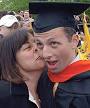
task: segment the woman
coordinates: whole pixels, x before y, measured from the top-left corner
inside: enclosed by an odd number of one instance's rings
[[[37,93],[37,87],[38,81],[42,73],[45,66],[45,64],[43,58],[41,58],[37,51],[36,46],[34,41],[33,32],[29,32],[29,31],[24,29],[21,29],[17,30],[9,36],[8,36],[0,41],[0,57],[1,73],[0,90],[0,107],[3,108],[8,108],[6,107],[13,108],[40,108],[40,100]]]

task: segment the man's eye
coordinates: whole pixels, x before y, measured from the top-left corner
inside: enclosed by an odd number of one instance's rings
[[[57,42],[52,42],[49,44],[53,47],[56,47],[60,44]]]

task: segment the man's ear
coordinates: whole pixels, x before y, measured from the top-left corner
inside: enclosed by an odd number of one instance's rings
[[[72,37],[72,42],[73,48],[76,48],[79,42],[79,38],[78,34],[74,34]]]

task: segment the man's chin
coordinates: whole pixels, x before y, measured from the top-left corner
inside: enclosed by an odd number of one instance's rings
[[[55,73],[53,74],[58,74],[60,71],[59,70],[55,68],[55,69],[48,68],[50,72]]]

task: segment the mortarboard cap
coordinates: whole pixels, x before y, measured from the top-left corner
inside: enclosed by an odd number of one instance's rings
[[[50,30],[54,28],[61,27],[71,27],[75,29],[77,32],[78,27],[75,20],[73,15],[78,15],[80,14],[88,8],[90,7],[90,4],[86,3],[69,3],[53,2],[30,2],[29,5],[29,9],[31,14],[38,14],[37,17],[34,22],[33,27],[34,31],[37,32],[44,32]]]

